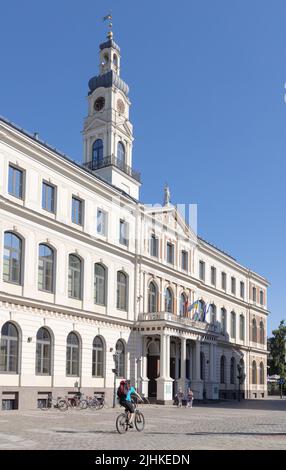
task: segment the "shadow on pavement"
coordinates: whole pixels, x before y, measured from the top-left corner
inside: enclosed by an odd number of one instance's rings
[[[259,399],[236,401],[229,401],[225,400],[218,403],[210,403],[206,404],[200,403],[194,404],[194,409],[195,407],[206,408],[210,407],[212,408],[235,409],[258,410],[286,411],[286,398],[281,399],[277,398],[273,399],[274,398],[265,399]]]

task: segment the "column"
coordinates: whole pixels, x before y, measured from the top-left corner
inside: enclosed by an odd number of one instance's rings
[[[183,393],[185,393],[186,389],[186,338],[182,337],[181,340],[181,365],[180,378],[179,385],[182,389]]]
[[[196,380],[200,380],[200,342],[201,341],[197,340],[195,346],[195,378]]]
[[[141,364],[141,374],[140,378],[141,382],[141,393],[146,397],[148,397],[148,386],[149,380],[147,376],[147,343],[146,345],[147,338],[143,336],[142,339],[142,345]]]
[[[195,344],[195,356],[193,366],[194,364],[194,369],[193,373],[194,379],[192,382],[192,390],[193,388],[195,398],[201,400],[203,397],[203,382],[200,377],[200,342],[198,339]]]
[[[170,335],[166,335],[166,346],[165,344],[166,352],[165,373],[165,377],[169,379],[170,377]]]
[[[173,396],[172,389],[172,385],[173,379],[170,378],[170,336],[162,332],[160,340],[160,377],[156,379],[157,383],[157,403],[171,403]]]
[[[160,378],[165,378],[166,370],[166,347],[167,337],[165,334],[161,334],[160,341]]]
[[[210,351],[209,358],[209,378],[210,382],[213,382],[214,380],[214,350],[213,346],[214,346],[211,342],[209,346]]]

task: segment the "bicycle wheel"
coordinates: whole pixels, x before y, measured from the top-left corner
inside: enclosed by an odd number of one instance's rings
[[[79,404],[79,408],[80,410],[85,409],[87,409],[88,405],[87,400],[81,400]]]
[[[125,413],[121,413],[117,418],[116,423],[116,428],[118,432],[118,433],[122,434],[128,431],[128,425],[127,418]]]
[[[135,413],[135,426],[138,432],[142,432],[144,430],[145,424],[145,419],[143,414],[139,411]]]
[[[58,404],[57,405],[58,409],[61,411],[67,411],[68,409],[68,405],[66,401],[64,400],[59,400]]]

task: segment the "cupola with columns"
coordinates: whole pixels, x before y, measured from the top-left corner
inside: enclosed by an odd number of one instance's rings
[[[106,41],[100,45],[100,55],[99,74],[90,79],[89,83],[88,104],[88,115],[85,120],[83,132],[84,144],[84,165],[98,176],[137,199],[139,198],[140,174],[132,169],[132,163],[133,126],[129,120],[129,110],[131,103],[128,96],[129,87],[120,77],[120,49],[113,39],[113,33],[109,31]]]

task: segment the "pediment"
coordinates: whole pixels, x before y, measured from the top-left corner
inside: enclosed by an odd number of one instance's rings
[[[132,133],[132,129],[130,124],[126,121],[123,122],[119,123],[118,123],[116,127],[116,129],[120,130],[122,132],[128,136],[129,138],[133,138]]]
[[[106,125],[106,121],[102,120],[97,117],[95,118],[91,118],[85,122],[84,129],[85,132],[89,132],[88,131],[100,128],[101,126],[105,126]]]
[[[196,234],[192,229],[186,222],[183,217],[175,206],[169,205],[171,206],[166,206],[151,208],[148,207],[147,212],[152,215],[156,222],[160,225],[166,230],[176,234],[180,237],[186,238],[193,243],[197,243],[197,238]]]

